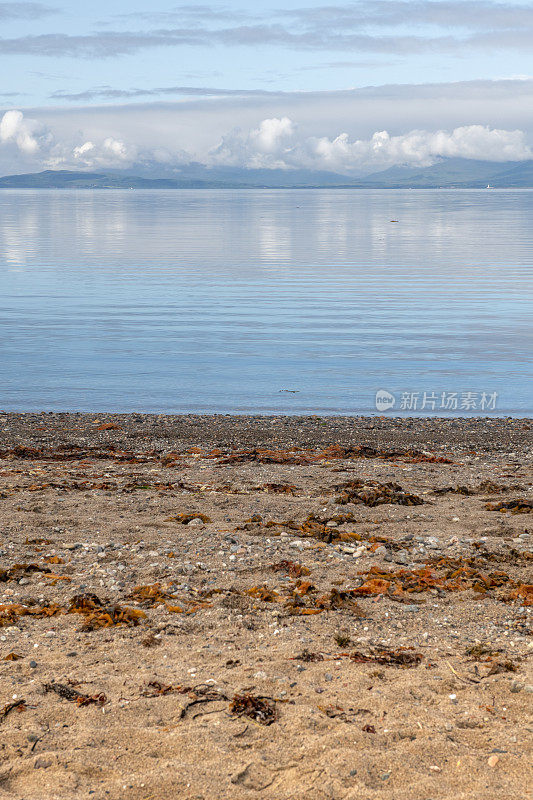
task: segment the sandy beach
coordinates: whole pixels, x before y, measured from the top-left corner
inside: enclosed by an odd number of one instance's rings
[[[526,798],[531,782],[532,698],[532,421],[524,419],[403,419],[331,417],[179,416],[0,412],[0,797],[30,800],[193,800],[456,800]]]

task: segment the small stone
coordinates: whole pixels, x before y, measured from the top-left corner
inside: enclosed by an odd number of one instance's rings
[[[404,565],[408,564],[409,562],[409,558],[407,554],[405,553],[400,552],[395,554],[393,558],[394,562]]]
[[[488,765],[492,768],[496,766],[496,765],[499,761],[499,756],[497,755],[491,755],[488,759]]]
[[[524,687],[524,691],[527,693],[533,694],[533,684],[526,684]]]
[[[37,662],[33,660],[32,659],[29,663],[30,668],[35,669],[37,666]]]
[[[34,769],[45,769],[51,766],[52,762],[49,760],[42,758],[38,758],[34,763]]]
[[[192,519],[191,519],[188,524],[188,526],[197,526],[202,525],[204,524],[201,518],[197,517]]]
[[[330,673],[326,673],[325,676],[325,681],[330,682],[333,680],[333,675]]]
[[[510,690],[512,693],[518,693],[524,689],[524,684],[517,681],[513,681],[511,685]]]

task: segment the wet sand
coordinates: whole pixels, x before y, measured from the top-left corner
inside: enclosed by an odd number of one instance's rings
[[[526,797],[531,780],[532,623],[532,421],[523,419],[419,419],[48,414],[0,414],[0,797],[46,800],[78,798],[145,800],[263,798],[267,800],[424,800]]]

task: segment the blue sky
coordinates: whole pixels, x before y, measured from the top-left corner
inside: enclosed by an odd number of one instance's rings
[[[0,2],[0,105],[23,113],[23,118],[11,114],[0,131],[0,169],[78,164],[82,168],[104,165],[128,166],[140,160],[176,165],[191,158],[249,166],[315,166],[358,170],[378,163],[377,148],[384,166],[407,161],[414,146],[413,163],[440,155],[438,140],[384,142],[371,137],[386,129],[392,139],[423,129],[428,135],[473,126],[488,127],[489,135],[475,129],[443,141],[442,154],[483,156],[485,148],[491,159],[499,157],[527,158],[533,129],[533,7],[531,2],[491,2],[487,0],[363,0],[353,3],[317,1],[242,3],[175,5],[171,2],[128,0],[90,2]],[[490,135],[491,130],[522,132],[522,140]],[[344,133],[349,138],[330,147]]]

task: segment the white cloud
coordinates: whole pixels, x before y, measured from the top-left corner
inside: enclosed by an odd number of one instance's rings
[[[496,128],[489,125],[471,124],[436,130],[418,129],[394,134],[382,129],[360,138],[346,133],[322,135],[298,124],[286,115],[268,117],[250,127],[240,126],[223,135],[217,145],[197,150],[183,147],[180,140],[184,126],[176,116],[165,132],[165,141],[160,140],[159,117],[146,108],[142,117],[142,125],[128,125],[127,135],[111,119],[99,118],[96,125],[91,119],[80,129],[83,118],[77,116],[78,127],[70,131],[60,126],[61,117],[44,124],[16,110],[7,111],[0,120],[0,169],[4,174],[16,171],[36,171],[47,168],[92,170],[112,168],[137,168],[166,172],[192,161],[199,161],[209,165],[286,169],[301,168],[359,174],[376,171],[393,165],[428,166],[442,157],[458,157],[499,162],[533,159],[533,152],[523,131]],[[201,115],[196,115],[196,130],[201,127]],[[226,123],[220,119],[219,130]]]
[[[187,160],[187,153],[196,161],[206,162],[230,132],[239,126],[245,138],[248,132],[259,128],[261,120],[287,117],[298,123],[298,140],[327,137],[333,142],[342,131],[348,133],[348,141],[371,140],[374,132],[386,130],[393,138],[414,130],[429,131],[450,131],[475,124],[493,129],[520,130],[525,132],[528,144],[533,144],[533,80],[484,80],[454,83],[369,86],[340,91],[288,92],[272,92],[267,96],[184,98],[176,102],[120,103],[91,106],[35,108],[24,112],[27,117],[35,118],[61,142],[71,143],[71,150],[89,141],[96,145],[109,136],[135,147],[139,153],[157,152],[156,160],[170,164]],[[14,172],[12,159],[7,160],[7,148],[0,148],[0,173]],[[225,145],[234,151],[233,132]]]
[[[79,167],[88,167],[93,168],[129,166],[134,162],[137,156],[137,151],[135,147],[126,145],[123,141],[110,137],[106,137],[101,143],[96,144],[91,141],[87,141],[81,145],[77,146],[72,149],[72,157]],[[64,152],[63,158],[68,161],[68,153]]]
[[[5,113],[0,123],[0,143],[14,143],[22,153],[30,155],[36,153],[39,149],[39,143],[34,133],[38,126],[32,121],[27,123],[21,111],[15,110],[10,110]]]
[[[287,117],[264,119],[258,127],[243,133],[239,128],[222,137],[220,144],[209,154],[211,163],[258,168],[283,168],[289,166],[285,160],[290,160],[297,128],[293,121]]]
[[[62,139],[49,128],[31,118],[27,119],[19,109],[6,111],[0,121],[0,148],[7,147],[11,157],[18,155],[24,165],[33,169],[54,168],[96,168],[130,166],[137,157],[137,149],[112,136],[106,136],[100,141],[95,142],[88,140],[78,145],[67,139]]]
[[[524,132],[518,130],[499,130],[480,125],[461,126],[449,132],[444,130],[434,131],[414,130],[402,135],[392,136],[386,131],[375,132],[369,139],[351,139],[346,132],[333,138],[300,136],[297,126],[288,117],[263,120],[259,126],[247,132],[237,129],[225,136],[211,154],[212,163],[252,167],[281,168],[301,167],[346,172],[385,168],[394,165],[428,166],[441,157],[456,157],[493,161],[524,160],[533,158],[533,150],[526,144]]]

